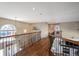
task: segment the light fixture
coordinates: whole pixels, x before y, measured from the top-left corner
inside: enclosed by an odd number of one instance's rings
[[[36,8],[32,8],[33,10],[34,12]]]
[[[28,30],[24,29],[24,33],[27,33],[27,31]]]

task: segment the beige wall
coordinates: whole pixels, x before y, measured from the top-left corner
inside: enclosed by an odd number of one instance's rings
[[[74,37],[79,37],[79,22],[64,22],[66,23],[61,23],[61,26],[63,35]]]
[[[43,22],[41,23],[28,23],[16,21],[3,18],[0,18],[0,29],[1,27],[2,26],[7,24],[11,24],[16,26],[16,34],[20,34],[24,33],[24,29],[28,30],[26,31],[28,32],[32,32],[37,30],[33,30],[33,27],[35,27],[41,31],[41,37],[47,37],[48,35],[48,23]]]
[[[12,24],[16,26],[16,34],[20,34],[24,33],[24,29],[26,29],[28,33],[29,32],[31,31],[31,24],[29,23],[27,23],[16,21],[3,18],[0,18],[0,29],[1,27],[2,26],[8,24]]]
[[[44,22],[40,22],[42,23],[33,23],[32,26],[33,26],[40,30],[41,32],[41,37],[43,38],[48,36],[48,23]]]

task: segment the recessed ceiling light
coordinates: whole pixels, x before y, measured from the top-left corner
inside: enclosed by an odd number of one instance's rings
[[[34,12],[35,10],[35,8],[31,8],[33,9]]]

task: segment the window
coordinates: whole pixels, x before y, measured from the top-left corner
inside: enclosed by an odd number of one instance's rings
[[[6,36],[15,35],[16,30],[15,26],[10,24],[5,24],[7,25],[3,25],[0,30],[0,35],[2,36]]]

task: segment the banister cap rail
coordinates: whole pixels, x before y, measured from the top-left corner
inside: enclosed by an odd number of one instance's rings
[[[18,36],[25,35],[37,33],[42,33],[40,31],[38,32],[34,32],[26,33],[14,35],[6,36],[0,36],[0,39],[3,38],[15,37]]]

